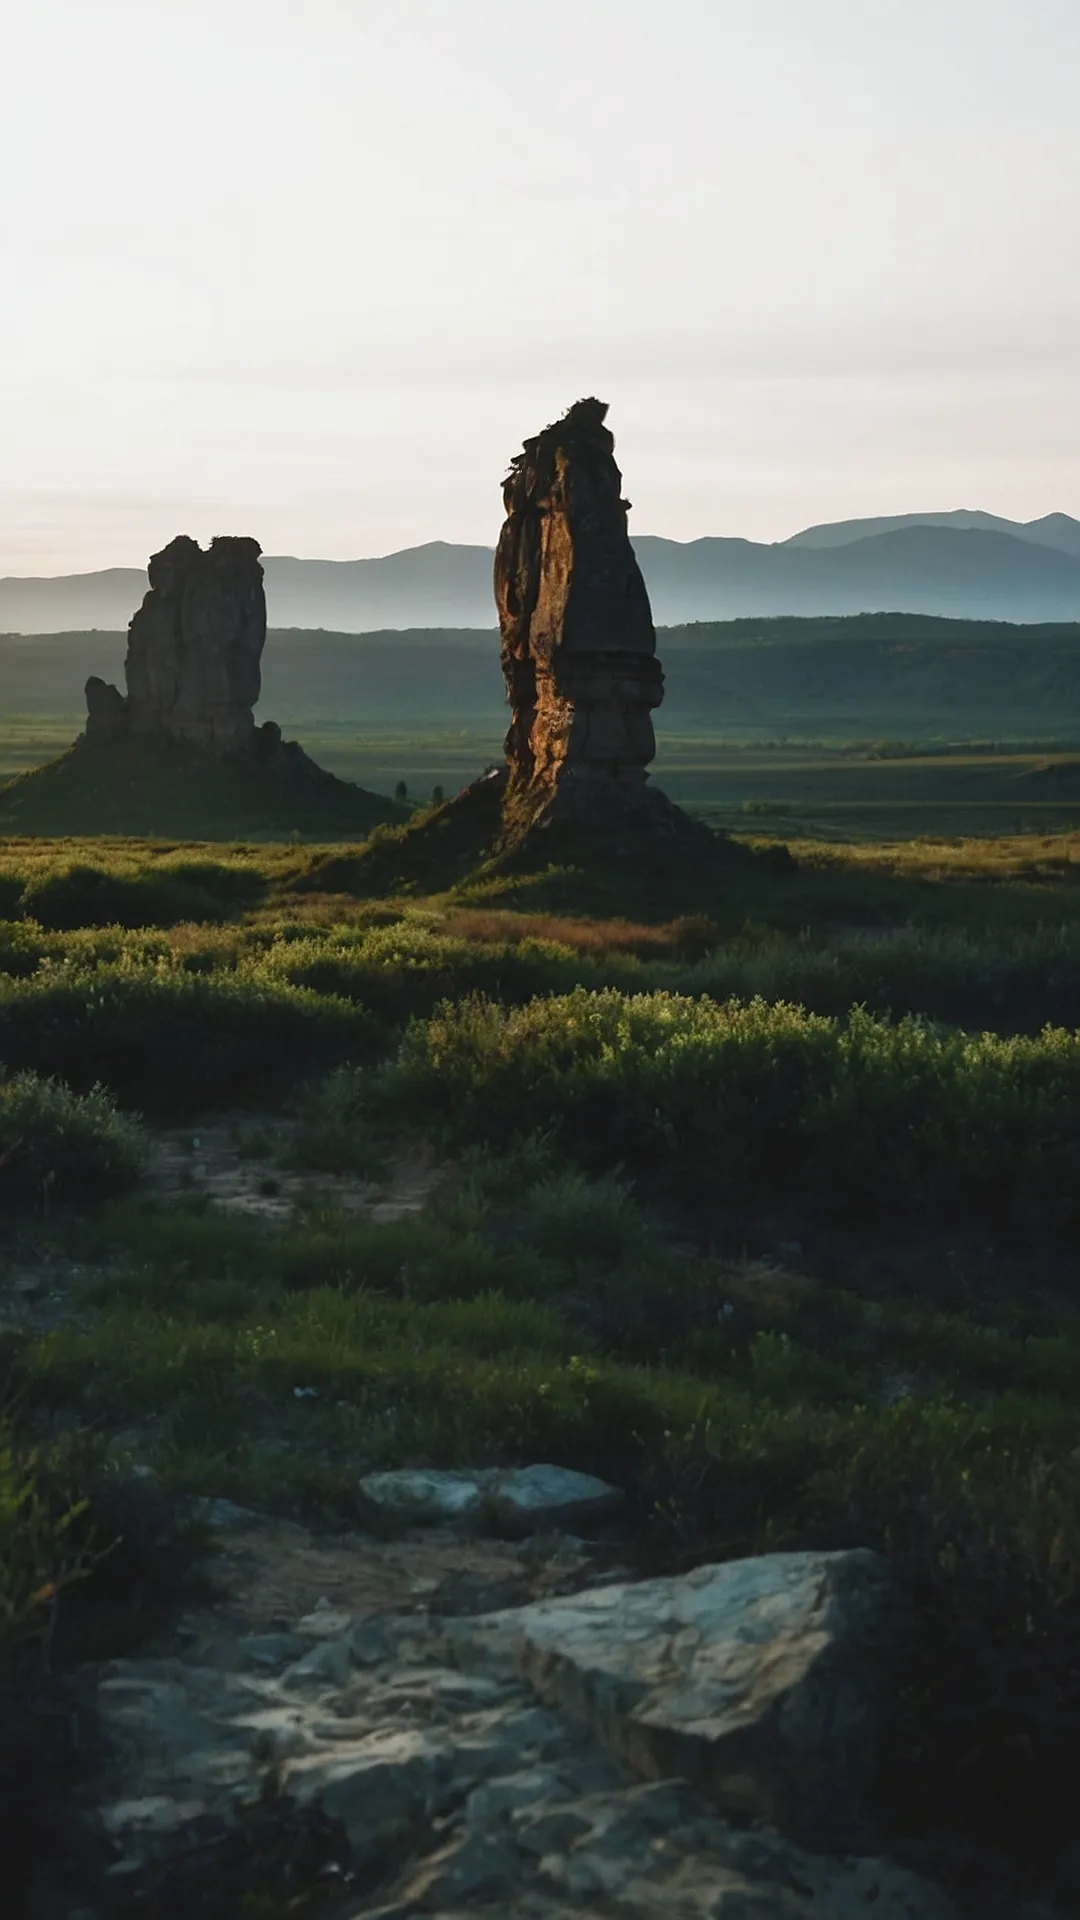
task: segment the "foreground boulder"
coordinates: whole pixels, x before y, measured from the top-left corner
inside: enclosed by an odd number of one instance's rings
[[[779,1554],[703,1567],[678,1578],[606,1586],[490,1616],[459,1636],[464,1660],[520,1671],[540,1698],[584,1725],[614,1759],[641,1778],[680,1777],[696,1784],[713,1804],[729,1815],[761,1819],[799,1837],[844,1845],[859,1832],[874,1775],[878,1731],[877,1664],[896,1624],[893,1592],[886,1564],[867,1549],[842,1552]]]

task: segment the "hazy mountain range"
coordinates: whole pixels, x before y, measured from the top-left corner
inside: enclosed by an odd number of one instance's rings
[[[977,511],[963,510],[839,522],[812,527],[774,545],[718,536],[685,543],[645,535],[634,540],[658,625],[788,614],[815,615],[902,611],[1015,622],[1071,621],[1080,618],[1080,521],[1058,513],[1024,524]],[[492,627],[495,623],[491,583],[492,551],[486,547],[433,542],[383,557],[341,562],[274,556],[264,557],[270,622],[274,627],[353,632],[414,628]],[[113,568],[89,574],[0,580],[0,632],[29,633],[125,628],[147,585],[141,569]]]

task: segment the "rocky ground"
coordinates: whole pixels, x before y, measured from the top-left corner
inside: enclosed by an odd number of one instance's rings
[[[700,1917],[776,1916],[778,1920],[948,1920],[954,1908],[936,1887],[889,1861],[850,1851],[873,1827],[865,1796],[876,1741],[875,1662],[894,1625],[888,1574],[873,1554],[777,1555],[642,1583],[598,1574],[592,1548],[553,1530],[551,1508],[542,1534],[518,1545],[437,1524],[386,1543],[361,1536],[332,1546],[234,1511],[222,1511],[221,1605],[182,1619],[170,1646],[86,1670],[82,1693],[107,1757],[84,1810],[105,1840],[107,1859],[96,1915],[201,1911],[208,1882],[224,1893],[223,1913],[270,1885],[319,1884],[339,1920],[464,1920],[464,1915]]]
[[[374,1474],[357,1486],[357,1524],[331,1535],[215,1499],[187,1503],[215,1543],[207,1566],[217,1597],[183,1613],[134,1655],[85,1666],[73,1678],[72,1741],[93,1757],[71,1812],[96,1866],[77,1902],[59,1892],[47,1860],[35,1914],[51,1920],[310,1915],[336,1920],[502,1920],[957,1920],[943,1890],[886,1856],[873,1800],[885,1660],[903,1623],[885,1563],[869,1552],[772,1554],[646,1581],[629,1574],[619,1489],[556,1468],[507,1472]],[[288,1171],[282,1138],[246,1120],[157,1135],[145,1190],[161,1202],[202,1194],[214,1211],[286,1220],[310,1177]],[[67,1319],[80,1268],[57,1252],[12,1268],[3,1307],[7,1326],[33,1334]],[[440,1170],[404,1160],[378,1181],[318,1176],[329,1204],[391,1221],[422,1209]],[[1008,1920],[1064,1920],[1036,1900],[1011,1905]]]

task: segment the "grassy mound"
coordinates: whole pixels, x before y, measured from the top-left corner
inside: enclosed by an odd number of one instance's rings
[[[27,835],[104,834],[154,835],[212,841],[248,837],[284,840],[297,833],[305,838],[345,838],[368,834],[377,824],[405,819],[407,810],[397,802],[339,780],[299,754],[262,765],[254,758],[210,754],[179,741],[135,739],[98,748],[79,742],[57,760],[20,776],[0,789],[0,831]]]
[[[711,907],[729,895],[734,878],[794,871],[794,863],[783,846],[759,853],[713,832],[658,799],[657,817],[686,827],[684,831],[579,828],[517,820],[509,803],[504,772],[495,769],[448,801],[430,809],[403,826],[378,828],[364,847],[315,859],[296,885],[300,891],[325,890],[364,898],[452,892],[460,899],[607,916],[631,913],[636,918],[661,918]]]

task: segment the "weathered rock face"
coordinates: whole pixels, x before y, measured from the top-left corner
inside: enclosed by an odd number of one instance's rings
[[[628,538],[626,503],[603,402],[588,398],[575,404],[563,419],[523,445],[504,483],[505,519],[495,557],[495,592],[501,629],[501,659],[513,719],[506,740],[510,794],[532,816],[588,826],[618,825],[649,814],[646,768],[656,752],[651,714],[663,698],[663,681],[646,587]]]
[[[691,1780],[722,1813],[765,1820],[806,1841],[846,1846],[859,1831],[862,1796],[874,1775],[878,1726],[877,1670],[895,1623],[894,1598],[886,1564],[869,1550],[841,1552],[779,1554],[703,1567],[679,1578],[607,1586],[501,1613],[471,1624],[460,1649],[463,1659],[523,1673],[543,1702],[585,1725],[612,1758],[639,1777]]]
[[[187,536],[179,536],[149,561],[149,591],[131,622],[125,668],[127,700],[96,678],[87,683],[88,739],[121,735],[164,735],[224,751],[249,744],[256,730],[252,711],[260,693],[260,660],[266,636],[266,612],[259,544],[251,538],[217,537],[205,551]]]

